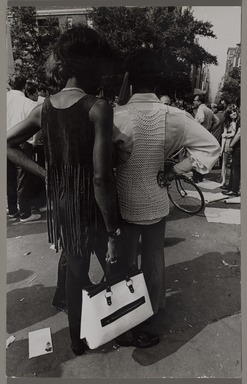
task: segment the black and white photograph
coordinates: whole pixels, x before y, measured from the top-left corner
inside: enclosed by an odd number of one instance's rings
[[[105,6],[53,5],[47,1],[46,5],[8,5],[6,12],[6,120],[7,128],[6,193],[7,225],[6,258],[6,378],[144,379],[171,378],[195,379],[200,378],[238,379],[242,378],[241,257],[241,43],[241,23],[242,9],[240,5],[222,6]]]

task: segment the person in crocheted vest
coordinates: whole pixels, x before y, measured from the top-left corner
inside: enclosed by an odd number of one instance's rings
[[[124,226],[125,240],[125,253],[128,257],[123,268],[130,268],[138,265],[138,243],[141,235],[141,264],[155,315],[164,304],[164,298],[161,293],[165,291],[165,270],[164,245],[166,218],[169,212],[169,201],[166,188],[161,188],[157,182],[157,174],[164,169],[164,161],[173,153],[183,147],[187,150],[187,157],[174,167],[178,174],[194,169],[203,174],[207,173],[213,166],[220,154],[220,147],[216,139],[186,111],[163,104],[155,94],[155,88],[159,82],[159,75],[163,70],[161,66],[162,61],[158,53],[153,50],[144,48],[132,53],[126,63],[126,70],[129,74],[129,78],[133,93],[126,105],[119,105],[114,110],[114,119],[113,138],[115,147],[117,163],[116,170],[117,188],[121,215],[125,222]],[[142,336],[146,341],[154,344],[158,343],[158,335],[151,335],[143,331]],[[132,330],[132,337],[146,328],[143,324]],[[123,344],[133,345],[130,337],[128,342],[124,336],[119,342]],[[172,179],[173,173],[167,175],[167,179]]]
[[[116,189],[113,173],[112,156],[112,136],[113,112],[108,102],[95,96],[101,75],[109,66],[113,59],[112,52],[107,43],[93,29],[80,25],[67,30],[60,36],[47,65],[47,71],[50,79],[54,80],[56,85],[60,86],[61,91],[47,98],[42,105],[38,105],[26,120],[10,129],[8,137],[8,159],[47,180],[47,210],[49,241],[54,243],[57,251],[62,247],[62,252],[59,264],[58,287],[65,290],[72,350],[77,355],[81,355],[85,350],[86,346],[80,338],[80,323],[82,296],[82,288],[91,283],[88,276],[91,252],[99,250],[104,254],[108,253],[111,260],[116,259],[119,253],[120,236]],[[30,160],[18,149],[18,145],[42,129],[47,167],[46,170]],[[100,227],[103,234],[103,238],[97,239]]]

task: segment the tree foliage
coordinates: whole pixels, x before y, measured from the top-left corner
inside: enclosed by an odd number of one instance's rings
[[[37,24],[35,7],[9,7],[9,13],[11,16],[11,22],[10,26],[13,55],[15,61],[21,59],[22,63],[21,72],[27,77],[40,82],[45,82],[45,75],[44,66],[52,46],[57,39],[61,32],[57,24],[55,19],[51,17],[46,19],[46,24],[40,31]]]
[[[217,58],[209,53],[196,42],[196,37],[201,36],[212,38],[216,37],[212,30],[212,23],[195,20],[193,13],[190,9],[186,9],[182,12],[175,7],[94,7],[90,15],[95,27],[119,52],[123,62],[126,56],[134,49],[146,46],[153,48],[161,53],[164,68],[163,85],[167,91],[177,88],[188,92],[191,91],[190,75],[191,69],[191,65],[199,66],[203,63],[213,64],[217,65]]]
[[[241,72],[240,68],[235,67],[229,74],[229,76],[225,80],[223,86],[221,90],[221,98],[225,100],[226,100],[229,104],[237,102],[235,101],[240,98],[240,94],[241,90],[240,86],[241,80]]]

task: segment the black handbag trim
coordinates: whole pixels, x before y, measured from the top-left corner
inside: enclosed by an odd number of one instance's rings
[[[94,296],[103,291],[106,290],[108,285],[107,282],[103,282],[98,284],[97,284],[86,287],[83,288],[83,290],[87,291],[90,298],[94,297]],[[120,282],[124,280],[128,281],[129,278],[133,277],[142,273],[142,271],[140,270],[135,270],[137,271],[132,271],[126,276],[127,275],[123,273],[110,280],[110,285],[111,287]]]
[[[110,324],[127,314],[139,307],[145,303],[145,298],[143,295],[142,297],[131,303],[126,305],[123,307],[119,309],[110,315],[102,319],[101,318],[101,323],[102,327],[104,327]]]

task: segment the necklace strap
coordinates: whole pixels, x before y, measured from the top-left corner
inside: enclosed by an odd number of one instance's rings
[[[61,92],[70,91],[77,91],[81,92],[85,94],[85,91],[80,88],[76,87],[66,87],[62,89]]]

